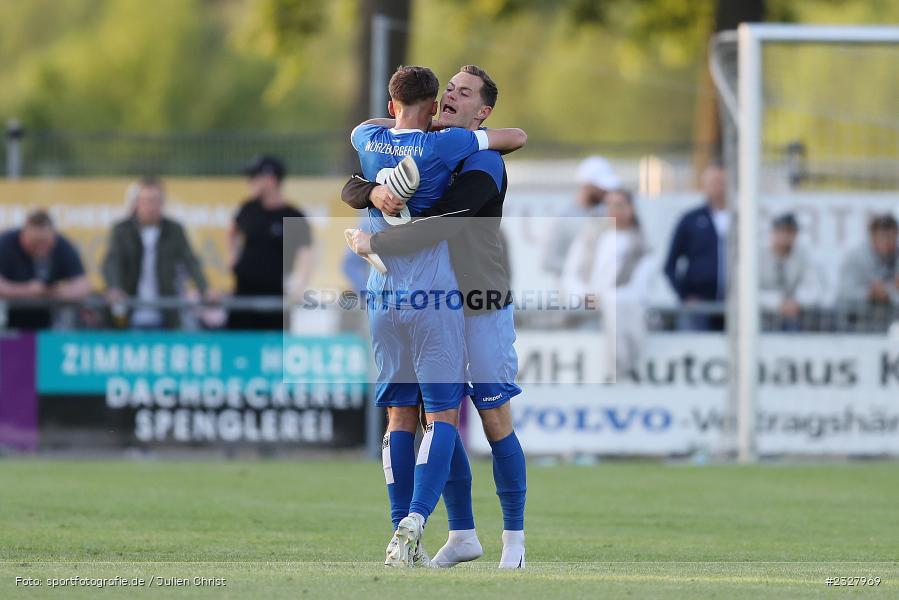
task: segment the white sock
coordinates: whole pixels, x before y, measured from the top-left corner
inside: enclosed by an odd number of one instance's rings
[[[516,531],[504,530],[502,534],[503,548],[499,568],[524,568],[525,564],[524,558],[525,552],[525,539],[524,530]]]
[[[453,567],[462,562],[466,562],[474,560],[478,558],[483,554],[483,550],[478,538],[475,528],[466,530],[450,530],[447,541],[431,561],[432,565],[442,568],[448,568]]]

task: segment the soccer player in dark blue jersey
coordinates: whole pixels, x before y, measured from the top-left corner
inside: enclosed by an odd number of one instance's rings
[[[453,266],[465,299],[465,329],[471,387],[468,391],[478,411],[493,454],[495,483],[504,516],[503,547],[500,568],[522,568],[524,564],[524,516],[526,478],[524,454],[513,428],[509,400],[522,391],[515,383],[517,364],[508,264],[499,229],[507,181],[503,160],[496,151],[484,150],[467,157],[460,166],[449,189],[439,201],[408,223],[372,234],[358,231],[354,238],[357,251],[379,253],[385,260],[448,241]],[[449,520],[449,540],[434,558],[433,565],[447,567],[477,558],[483,553],[475,529],[471,506],[471,472],[462,443],[457,439],[448,479],[443,494]],[[477,131],[494,108],[498,93],[496,84],[481,68],[467,64],[449,82],[441,102],[440,124]],[[400,205],[384,186],[353,177],[344,188],[343,201],[357,209],[376,204],[394,210]]]
[[[407,253],[384,258],[386,273],[371,270],[366,292],[373,347],[377,369],[376,404],[388,408],[388,430],[383,446],[384,468],[395,531],[388,548],[385,564],[406,567],[416,562],[428,562],[419,544],[423,528],[446,485],[458,437],[458,409],[465,392],[465,324],[461,301],[453,307],[453,292],[461,298],[445,241]],[[412,156],[422,179],[419,188],[406,204],[414,217],[433,205],[443,194],[457,165],[471,154],[488,149],[511,151],[524,145],[527,137],[518,129],[479,131],[457,128],[430,131],[437,108],[438,81],[430,69],[419,67],[400,67],[390,80],[388,110],[396,121],[372,119],[355,128],[350,136],[366,178],[381,182],[404,157]],[[428,425],[416,460],[413,449],[414,432],[417,428],[419,393],[424,405]],[[370,206],[365,229],[373,234],[391,227],[383,212]]]

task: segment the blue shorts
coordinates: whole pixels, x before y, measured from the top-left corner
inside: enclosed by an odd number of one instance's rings
[[[496,408],[504,404],[523,390],[514,382],[518,369],[518,360],[514,345],[516,339],[513,304],[502,309],[465,317],[465,326],[469,379],[468,394],[472,399],[476,409],[481,410]]]
[[[378,373],[375,389],[376,405],[380,407],[416,406],[421,398],[427,413],[438,412],[459,407],[465,394],[465,359],[464,336],[465,324],[463,311],[450,309],[445,306],[429,307],[423,309],[370,307],[368,312],[371,331],[373,352]]]

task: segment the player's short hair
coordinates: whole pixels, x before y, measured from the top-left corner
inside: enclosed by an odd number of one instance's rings
[[[35,209],[27,215],[25,222],[26,227],[39,228],[53,228],[53,223],[52,219],[47,211],[43,209]]]
[[[400,66],[392,76],[389,83],[388,89],[391,99],[406,105],[410,105],[425,101],[435,101],[440,87],[438,79],[432,70],[426,67],[418,66]]]
[[[464,65],[459,71],[476,76],[482,80],[483,84],[480,92],[482,99],[487,106],[495,107],[498,95],[498,88],[496,84],[485,70],[475,65]]]

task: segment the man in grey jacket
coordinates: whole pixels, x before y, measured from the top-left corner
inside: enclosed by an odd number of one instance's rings
[[[899,249],[897,249],[897,235],[899,228],[896,218],[890,214],[875,216],[869,223],[869,243],[850,252],[846,257],[842,265],[840,277],[839,303],[843,308],[860,309],[863,305],[880,306],[899,305]]]
[[[178,295],[181,273],[191,280],[199,291],[208,297],[207,282],[200,263],[193,251],[181,225],[163,215],[164,189],[161,181],[153,178],[144,178],[139,182],[132,214],[115,225],[112,231],[102,269],[107,286],[107,297],[113,305],[116,314],[115,305],[130,297],[149,302],[162,298]],[[127,317],[128,324],[135,329],[176,328],[180,323],[178,310],[160,310],[152,306],[140,306]]]
[[[790,331],[800,329],[800,316],[825,304],[826,286],[822,271],[809,252],[796,243],[799,226],[794,214],[788,213],[773,219],[769,246],[763,250],[759,264],[760,303],[770,328]]]

